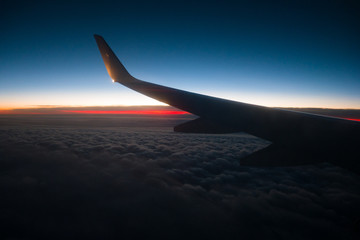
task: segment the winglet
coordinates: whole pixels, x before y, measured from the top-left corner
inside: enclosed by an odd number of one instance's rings
[[[104,39],[100,36],[95,34],[94,37],[96,41],[104,62],[109,75],[113,80],[114,82],[125,83],[133,81],[134,78],[130,75],[123,65],[108,45]]]

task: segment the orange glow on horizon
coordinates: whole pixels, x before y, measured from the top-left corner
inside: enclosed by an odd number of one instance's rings
[[[188,112],[182,111],[161,110],[130,110],[116,111],[96,110],[63,110],[60,112],[68,113],[87,114],[120,114],[139,115],[174,115],[189,114]]]

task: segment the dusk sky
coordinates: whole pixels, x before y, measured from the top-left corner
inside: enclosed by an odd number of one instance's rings
[[[36,107],[40,105],[73,106],[153,105],[160,103],[119,85],[111,83],[92,34],[102,35],[131,74],[137,78],[158,84],[233,100],[268,106],[285,107],[360,108],[360,9],[356,1],[239,1],[235,2],[217,1],[126,1],[73,1],[50,1],[46,2],[30,1],[2,1],[0,13],[1,22],[0,57],[0,109]]]
[[[0,0],[0,239],[68,239],[147,239],[237,240],[241,239],[360,240],[360,154],[358,150],[360,130],[360,73],[360,1],[311,1],[303,0],[269,1],[135,1],[15,1]],[[197,93],[248,103],[281,108],[272,109],[225,101],[148,84],[132,79],[116,61],[101,37],[94,38],[94,34],[102,35],[131,75],[140,80]],[[124,84],[113,83],[105,67],[104,61],[115,80]],[[147,97],[140,93],[168,102],[169,106]]]

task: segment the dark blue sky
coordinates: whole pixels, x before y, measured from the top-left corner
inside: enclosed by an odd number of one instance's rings
[[[37,105],[84,105],[157,104],[151,100],[110,81],[92,35],[96,32],[105,38],[132,75],[140,79],[187,90],[252,103],[271,106],[329,107],[338,108],[360,108],[360,8],[355,1],[199,1],[195,3],[190,1],[132,1],[128,3],[120,1],[62,1],[36,2],[6,1],[1,5],[0,72],[0,108],[13,107],[27,107]]]

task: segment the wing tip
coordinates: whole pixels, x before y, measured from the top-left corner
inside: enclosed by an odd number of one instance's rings
[[[105,43],[107,42],[105,40],[101,35],[95,34],[93,35],[98,45]]]
[[[114,82],[122,83],[122,84],[135,81],[134,80],[134,79],[119,60],[115,54],[111,49],[103,37],[97,34],[93,34],[95,39],[102,57],[105,64],[106,70],[107,68],[108,73]]]
[[[97,42],[100,41],[105,41],[103,37],[102,36],[97,34],[93,34],[94,37]]]

